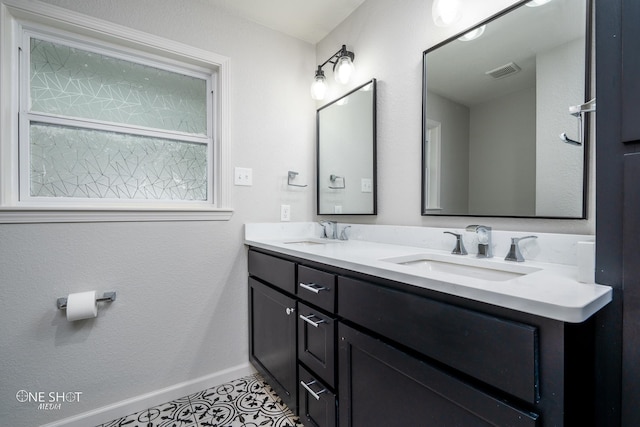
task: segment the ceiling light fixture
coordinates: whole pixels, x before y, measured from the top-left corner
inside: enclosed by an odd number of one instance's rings
[[[432,17],[435,24],[441,27],[447,27],[457,22],[462,17],[462,10],[458,0],[435,0],[432,7]]]
[[[485,32],[486,26],[487,25],[483,25],[470,31],[466,33],[462,36],[458,38],[458,40],[463,41],[470,41],[478,38]]]
[[[327,87],[326,78],[322,69],[327,63],[333,64],[334,77],[337,82],[343,84],[348,83],[355,69],[353,63],[354,57],[354,53],[346,49],[346,45],[342,45],[341,49],[333,55],[321,65],[319,65],[315,73],[314,81],[311,86],[311,95],[314,100],[323,100],[327,91]]]

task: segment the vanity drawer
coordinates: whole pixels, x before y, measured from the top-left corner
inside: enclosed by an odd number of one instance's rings
[[[392,340],[530,403],[535,403],[539,400],[538,351],[538,332],[536,327],[507,320],[400,291],[349,278],[339,277],[339,314],[345,318]]]
[[[299,365],[299,414],[303,424],[307,427],[336,427],[336,408],[337,404],[335,394],[330,391],[323,383],[301,365]]]
[[[248,254],[248,270],[250,275],[257,277],[268,283],[292,294],[295,294],[295,263],[262,253],[250,250]]]
[[[297,293],[300,298],[314,305],[332,313],[335,312],[336,292],[336,275],[302,265],[298,265],[298,278]]]
[[[336,322],[332,318],[321,313],[320,311],[302,303],[298,303],[298,360],[302,362],[331,387],[335,387],[336,363],[335,345],[336,327]]]

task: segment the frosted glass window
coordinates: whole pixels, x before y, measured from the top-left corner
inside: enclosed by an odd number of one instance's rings
[[[28,155],[22,166],[21,200],[108,200],[212,202],[212,148],[211,74],[185,67],[183,71],[175,62],[168,65],[130,51],[125,54],[105,46],[98,48],[84,40],[68,40],[33,33],[28,35],[26,42],[30,47],[27,67],[29,74],[24,91],[29,102],[21,116],[26,137],[21,146]]]
[[[31,111],[161,129],[207,135],[207,101],[206,80],[84,50],[31,37],[30,48],[30,83]]]
[[[32,123],[30,128],[31,174],[31,197],[46,197],[95,198],[173,200],[198,200],[203,201],[207,199],[207,145],[87,129],[80,129],[48,124]]]

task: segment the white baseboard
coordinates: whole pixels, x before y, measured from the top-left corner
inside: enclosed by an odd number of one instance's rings
[[[255,370],[248,362],[231,368],[189,381],[184,382],[125,400],[51,423],[45,424],[39,427],[80,427],[95,426],[150,408],[205,389],[210,388],[235,379],[254,374]]]

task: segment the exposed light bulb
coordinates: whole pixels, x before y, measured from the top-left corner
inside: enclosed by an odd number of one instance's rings
[[[355,69],[350,57],[345,55],[340,57],[337,62],[334,69],[334,76],[335,80],[339,83],[344,84],[348,83]]]
[[[438,26],[444,27],[452,25],[460,19],[462,15],[462,11],[458,0],[435,0],[432,7],[432,15],[434,23]]]
[[[327,87],[326,80],[324,74],[319,74],[317,72],[314,81],[311,86],[311,94],[312,98],[316,100],[320,100],[324,99],[327,91]]]
[[[483,25],[466,33],[462,36],[458,38],[458,40],[463,41],[470,41],[478,38],[485,32],[486,26],[487,25]]]
[[[536,7],[541,6],[551,1],[552,0],[533,0],[525,4],[526,6],[531,7]]]

